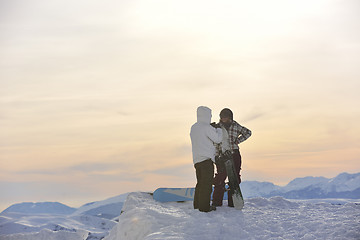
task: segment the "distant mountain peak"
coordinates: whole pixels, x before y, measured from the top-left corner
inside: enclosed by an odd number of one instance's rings
[[[290,182],[284,188],[287,190],[293,190],[305,188],[311,185],[315,185],[323,184],[329,181],[329,179],[324,177],[317,177],[307,176],[309,177],[297,178],[295,179]]]
[[[14,204],[9,207],[2,212],[3,213],[7,213],[12,212],[16,213],[35,214],[57,214],[64,215],[73,213],[76,209],[70,207],[58,202],[39,202],[35,203],[31,202],[23,202],[25,203],[20,203]]]

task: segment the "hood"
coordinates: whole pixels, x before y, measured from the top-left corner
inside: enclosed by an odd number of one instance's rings
[[[203,106],[201,106],[197,108],[197,122],[207,123],[210,124],[212,115],[211,110],[210,108]]]

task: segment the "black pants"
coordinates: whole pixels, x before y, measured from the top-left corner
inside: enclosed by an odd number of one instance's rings
[[[214,165],[212,160],[210,159],[209,159],[202,162],[195,164],[197,182],[195,190],[194,203],[194,208],[204,212],[208,212],[210,209],[210,201],[212,190],[212,184],[214,172]]]
[[[225,168],[224,170],[215,174],[214,183],[213,204],[216,206],[222,206],[222,202],[225,190],[225,181],[227,177],[227,172],[226,174]],[[238,149],[235,149],[233,155],[233,162],[239,183],[241,182],[240,175],[242,160],[240,153]],[[229,206],[233,206],[232,195],[232,190],[228,191],[228,204]],[[221,167],[220,165],[217,169],[218,169],[222,168]]]

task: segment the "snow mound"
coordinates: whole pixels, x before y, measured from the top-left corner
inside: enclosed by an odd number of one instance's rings
[[[347,203],[343,205],[336,205],[321,202],[313,203],[304,201],[286,200],[282,197],[246,199],[244,210],[240,211],[226,207],[226,200],[224,207],[218,207],[216,212],[203,213],[193,209],[192,202],[176,203],[161,203],[154,201],[150,194],[137,192],[138,193],[130,193],[123,207],[123,212],[119,218],[119,222],[104,240],[114,240],[125,239],[129,240],[142,239],[150,240],[161,239],[169,239],[196,240],[206,239],[210,240],[235,239],[305,239],[360,239],[360,205],[353,203]]]
[[[102,218],[111,219],[118,217],[120,214],[124,203],[127,197],[128,193],[125,193],[105,200],[89,203],[86,204],[77,209],[73,214],[74,215],[88,215],[97,216]]]

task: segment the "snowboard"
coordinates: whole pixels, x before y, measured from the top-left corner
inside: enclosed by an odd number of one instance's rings
[[[239,210],[243,209],[244,205],[244,201],[241,190],[239,184],[236,172],[233,164],[232,157],[224,155],[223,158],[228,178],[230,190],[232,192],[232,196],[234,207],[235,209]]]
[[[153,193],[153,199],[160,202],[175,202],[192,201],[194,200],[195,188],[157,188]],[[227,194],[224,194],[224,200],[227,200]]]

